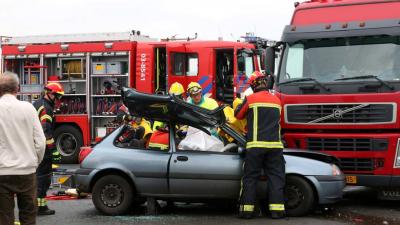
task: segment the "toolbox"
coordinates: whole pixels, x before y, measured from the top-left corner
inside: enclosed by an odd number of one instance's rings
[[[104,62],[92,62],[92,73],[97,75],[100,74],[106,74],[106,63]]]

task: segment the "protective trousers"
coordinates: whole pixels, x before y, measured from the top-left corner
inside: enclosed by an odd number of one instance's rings
[[[52,171],[52,157],[51,153],[52,152],[47,149],[46,148],[46,152],[42,162],[40,163],[36,173],[37,177],[37,190],[38,206],[43,206],[47,205],[46,201],[45,200],[46,195],[51,183]]]
[[[277,211],[284,212],[284,197],[285,175],[285,162],[283,156],[283,152],[281,148],[251,148],[246,151],[244,166],[244,174],[242,180],[242,186],[240,200],[240,212],[253,212],[257,198],[256,194],[257,190],[257,184],[261,174],[262,169],[264,169],[264,173],[267,178],[267,194],[269,201],[269,211]]]

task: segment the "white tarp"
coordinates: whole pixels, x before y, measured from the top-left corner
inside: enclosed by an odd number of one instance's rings
[[[186,137],[179,143],[178,148],[178,149],[185,150],[207,151],[212,151],[219,152],[223,151],[224,145],[222,141],[215,137],[211,135],[211,136],[202,131],[198,129],[193,127],[189,127],[187,133]]]

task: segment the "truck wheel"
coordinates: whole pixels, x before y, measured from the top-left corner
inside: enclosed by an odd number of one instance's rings
[[[315,198],[314,191],[310,184],[307,181],[300,177],[294,176],[288,176],[286,182],[285,193],[287,200],[285,204],[286,211],[289,216],[303,216],[310,212],[313,208],[315,204]]]
[[[127,212],[131,207],[133,203],[133,189],[126,179],[120,176],[116,175],[106,175],[98,180],[94,185],[92,193],[92,201],[95,206],[97,210],[106,215],[110,215],[114,216],[117,215],[121,215]]]
[[[57,149],[60,153],[62,157],[61,162],[62,163],[70,164],[73,163],[78,163],[78,158],[80,150],[80,148],[83,144],[83,139],[81,131],[77,128],[73,126],[69,125],[62,125],[58,127],[57,127],[54,133],[55,140],[55,144]]]

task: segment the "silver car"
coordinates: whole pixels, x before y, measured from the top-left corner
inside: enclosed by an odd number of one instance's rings
[[[123,100],[133,114],[137,116],[142,116],[169,124],[169,150],[156,150],[125,146],[121,146],[118,141],[125,127],[118,128],[94,147],[81,163],[80,168],[76,172],[76,180],[79,191],[92,193],[92,200],[96,208],[101,212],[108,215],[118,215],[126,213],[133,205],[150,196],[159,199],[174,201],[196,202],[220,199],[238,199],[242,174],[242,167],[245,142],[245,138],[225,123],[225,118],[221,107],[212,111],[200,108],[185,102],[173,96],[165,96],[144,94],[131,89],[123,89]],[[342,198],[342,191],[345,185],[344,176],[338,167],[334,164],[335,158],[331,156],[316,153],[285,149],[284,155],[286,162],[286,213],[291,216],[304,216],[317,205],[324,205],[334,203]],[[203,151],[196,151],[189,149],[177,149],[176,124],[185,124],[196,128],[208,133],[211,128],[219,128],[235,139],[234,143],[228,144],[219,152]],[[266,184],[265,177],[261,175],[259,184],[258,198],[266,199]]]

